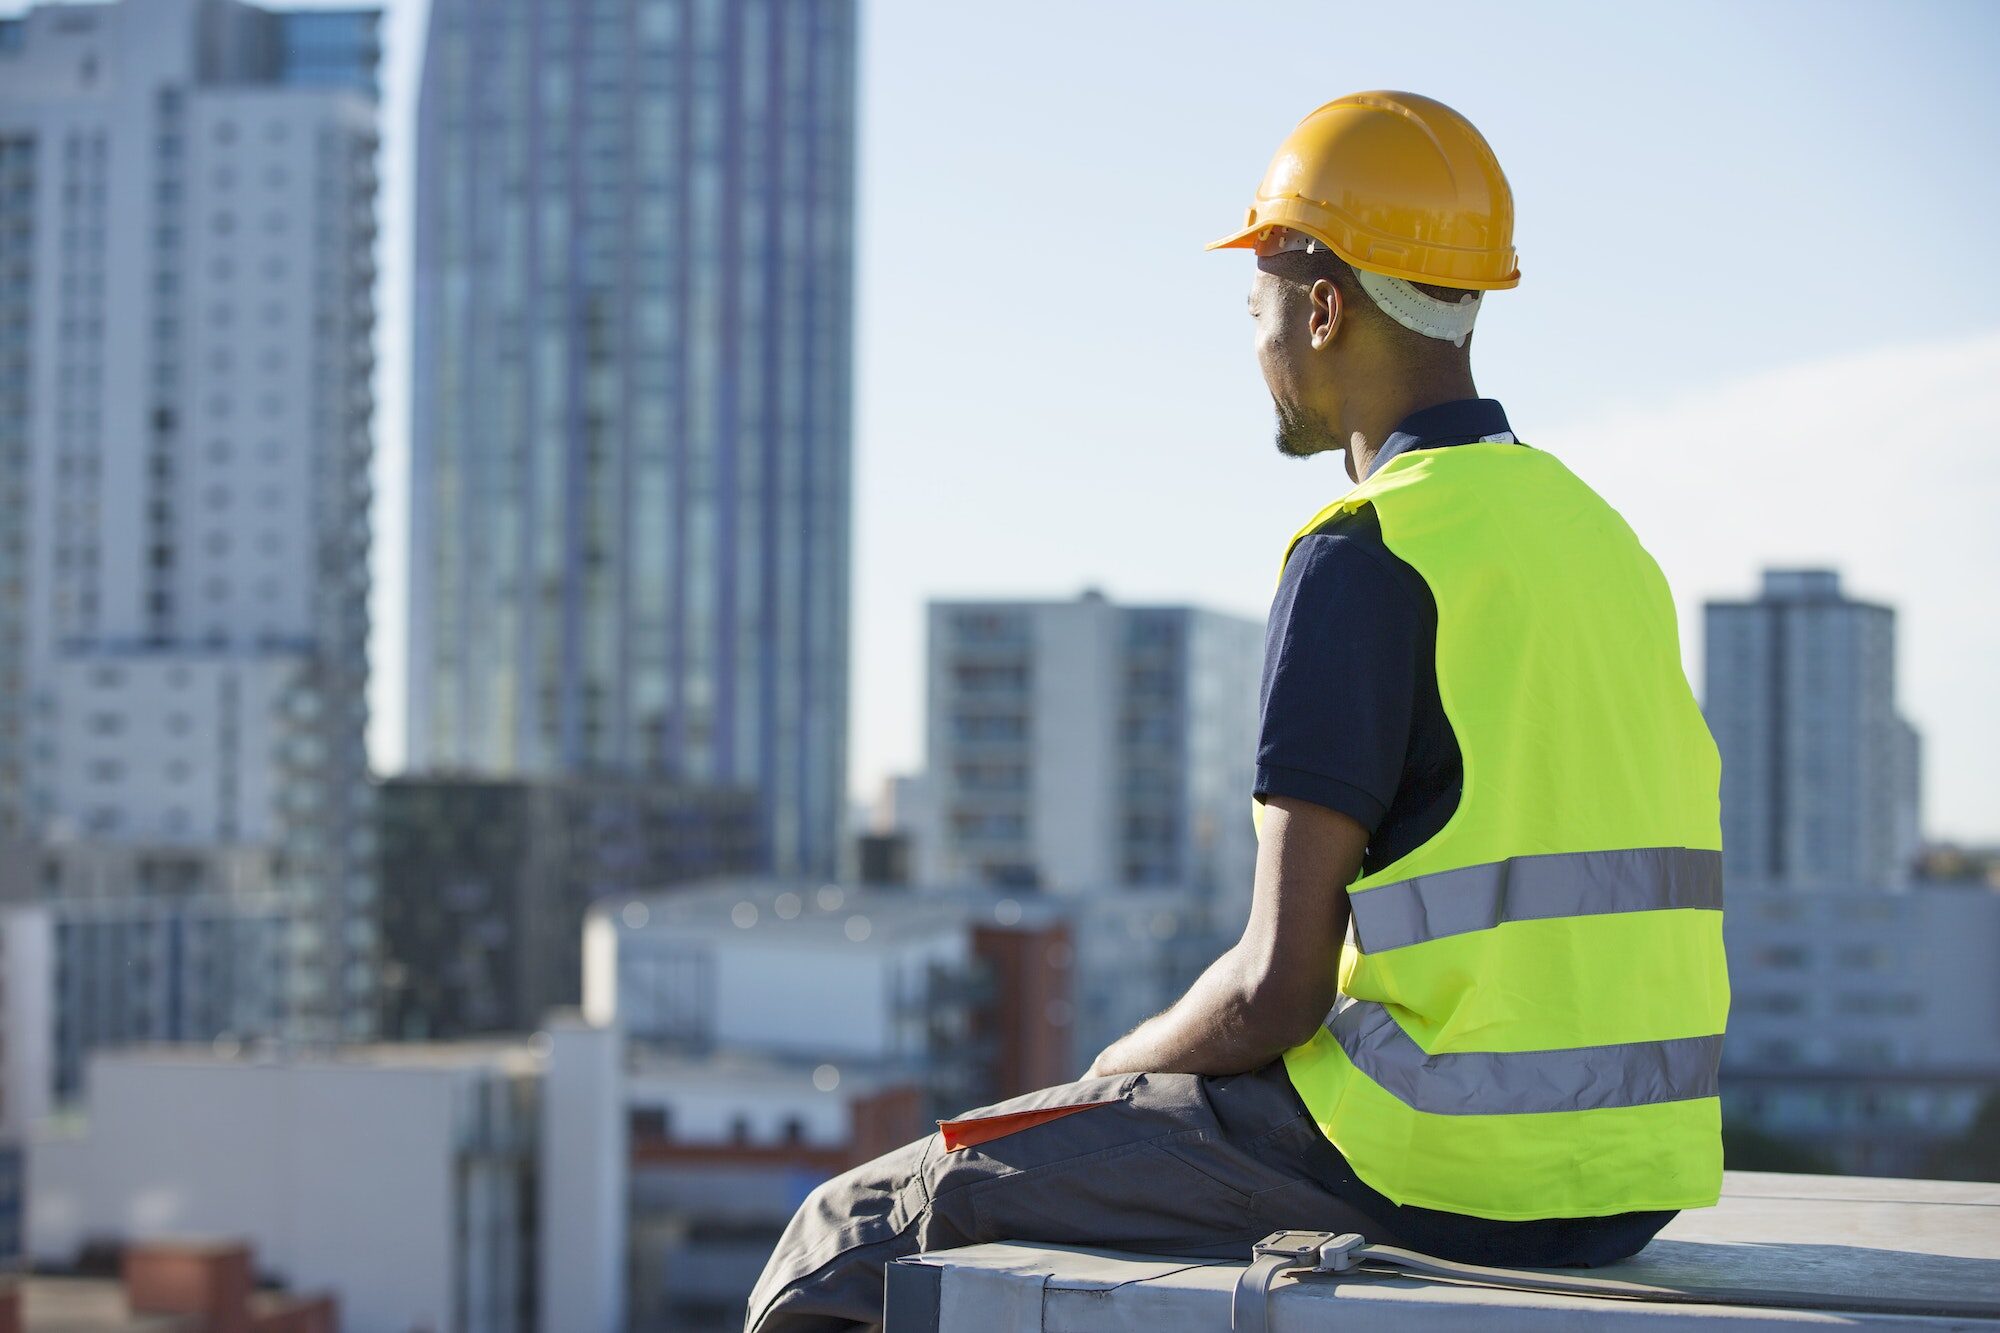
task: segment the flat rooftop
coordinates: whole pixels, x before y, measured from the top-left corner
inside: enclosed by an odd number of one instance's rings
[[[1701,1330],[1826,1329],[1992,1330],[2000,1333],[2000,1184],[1730,1172],[1719,1207],[1682,1213],[1640,1255],[1616,1266],[1556,1273],[1646,1284],[1680,1293],[1688,1304],[1515,1291],[1428,1278],[1371,1274],[1280,1277],[1267,1306],[1272,1333],[1366,1328],[1371,1333],[1441,1330],[1585,1330],[1658,1327],[1672,1319]],[[1120,1333],[1191,1333],[1231,1328],[1231,1295],[1243,1265],[1014,1244],[990,1244],[917,1256],[894,1270],[888,1333]]]

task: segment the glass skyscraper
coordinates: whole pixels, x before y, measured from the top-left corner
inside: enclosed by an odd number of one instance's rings
[[[621,772],[758,791],[772,868],[779,873],[831,873],[844,783],[847,674],[856,10],[852,0],[435,0],[419,112],[413,411],[410,768],[519,777]]]

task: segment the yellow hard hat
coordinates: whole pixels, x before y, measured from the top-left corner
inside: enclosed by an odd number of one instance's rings
[[[1305,117],[1278,148],[1241,228],[1206,248],[1256,248],[1278,227],[1302,233],[1322,242],[1353,267],[1409,281],[1472,289],[1508,289],[1518,284],[1511,191],[1493,152],[1476,128],[1458,112],[1430,98],[1404,92],[1376,91],[1348,95],[1326,104]]]

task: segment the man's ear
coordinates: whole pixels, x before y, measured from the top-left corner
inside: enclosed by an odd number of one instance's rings
[[[1321,277],[1314,282],[1309,292],[1309,330],[1311,345],[1314,350],[1319,350],[1332,340],[1339,328],[1344,311],[1344,302],[1336,283]]]

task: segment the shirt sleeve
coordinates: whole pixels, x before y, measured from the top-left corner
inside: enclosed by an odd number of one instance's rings
[[[1374,834],[1390,807],[1402,778],[1410,737],[1423,621],[1414,598],[1389,555],[1364,530],[1346,535],[1337,530],[1303,537],[1291,550],[1270,612],[1263,665],[1254,795],[1260,800],[1276,794],[1308,801],[1345,813]]]

